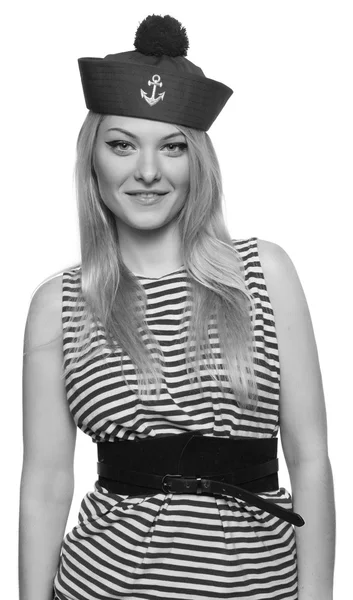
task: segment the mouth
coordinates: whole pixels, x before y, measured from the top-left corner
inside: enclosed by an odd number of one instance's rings
[[[126,194],[136,199],[139,203],[148,204],[152,204],[157,202],[169,193],[165,192],[167,193],[128,193]]]

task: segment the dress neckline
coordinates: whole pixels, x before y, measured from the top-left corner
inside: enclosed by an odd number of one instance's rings
[[[145,279],[155,281],[157,281],[174,274],[175,273],[177,273],[185,269],[184,265],[183,265],[177,269],[167,273],[159,277],[150,277],[144,276],[134,273],[133,273],[137,278],[141,279]]]

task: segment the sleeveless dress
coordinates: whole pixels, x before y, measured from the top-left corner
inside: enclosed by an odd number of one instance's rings
[[[63,539],[59,563],[54,580],[54,600],[156,600],[232,599],[243,600],[297,600],[297,558],[294,525],[234,497],[166,493],[162,492],[143,497],[128,496],[112,493],[100,485],[97,478],[92,489],[82,499],[77,524]],[[258,438],[274,438],[279,430],[280,365],[274,317],[259,257],[256,237],[232,241],[244,264],[246,285],[254,297],[256,308],[255,344],[258,361],[255,371],[259,393],[259,404],[256,413],[229,404],[232,395],[221,391],[212,380],[202,382],[202,388],[189,382],[183,367],[184,339],[179,327],[186,297],[188,277],[184,267],[158,278],[138,277],[147,294],[146,321],[162,346],[166,361],[161,399],[156,408],[142,405],[134,391],[125,384],[120,367],[120,353],[104,361],[97,357],[91,364],[66,378],[65,384],[70,411],[77,426],[95,442],[155,437],[193,431],[218,437],[247,436]],[[63,273],[63,294],[62,309],[64,357],[69,357],[72,346],[72,334],[67,324],[80,283],[80,267]],[[281,486],[280,489],[259,494],[285,508],[293,509],[291,493]],[[132,364],[125,353],[123,366],[126,377],[135,382]]]

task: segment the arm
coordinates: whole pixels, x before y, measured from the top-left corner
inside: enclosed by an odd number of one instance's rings
[[[53,581],[59,560],[61,545],[70,508],[74,489],[73,461],[76,436],[76,429],[68,408],[62,372],[61,281],[62,277],[55,277],[42,285],[33,296],[27,318],[24,341],[23,382],[23,464],[20,488],[19,531],[19,600],[53,600]]]
[[[259,254],[274,314],[278,341],[281,373],[280,406],[280,425],[281,441],[292,487],[293,510],[304,518],[305,526],[295,529],[297,554],[299,600],[332,600],[335,552],[335,513],[332,471],[328,454],[326,413],[323,386],[316,344],[309,310],[301,284],[291,259],[281,247],[270,242],[258,240]]]

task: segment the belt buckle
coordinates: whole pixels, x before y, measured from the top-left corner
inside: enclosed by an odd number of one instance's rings
[[[170,491],[171,490],[165,487],[166,486],[168,486],[168,483],[165,482],[165,478],[168,477],[175,477],[180,478],[183,476],[180,474],[167,474],[163,476],[161,484],[162,489],[164,493],[169,493]]]
[[[164,493],[169,493],[171,489],[168,489],[168,483],[164,481],[166,477],[170,477],[179,478],[184,477],[185,479],[196,480],[197,484],[196,494],[201,495],[204,490],[204,488],[208,488],[209,486],[209,482],[208,480],[204,481],[204,485],[202,485],[202,477],[186,476],[181,475],[183,474],[166,474],[165,476],[164,474],[162,481],[161,486]]]

